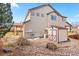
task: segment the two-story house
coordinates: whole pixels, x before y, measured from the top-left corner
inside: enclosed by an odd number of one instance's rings
[[[32,38],[36,37],[40,37],[44,35],[44,34],[48,35],[49,39],[59,42],[63,41],[67,41],[67,28],[65,26],[67,25],[66,20],[67,17],[63,16],[53,8],[50,4],[45,4],[47,5],[42,5],[28,10],[28,13],[23,24],[23,36],[26,38],[30,38],[34,37]]]
[[[16,35],[22,35],[23,31],[23,24],[21,23],[14,23],[11,28],[10,31],[11,32],[12,32]]]

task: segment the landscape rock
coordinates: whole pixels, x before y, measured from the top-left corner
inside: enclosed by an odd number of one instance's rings
[[[58,48],[57,47],[54,43],[47,43],[46,49],[47,48],[54,51]]]

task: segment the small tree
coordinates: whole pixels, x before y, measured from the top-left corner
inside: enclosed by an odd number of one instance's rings
[[[7,4],[0,3],[0,22],[3,23],[9,23],[7,22],[11,23],[13,18],[12,16],[11,7],[10,3],[5,3]]]
[[[0,4],[0,28],[3,30],[1,31],[0,32],[4,33],[2,32],[6,32],[7,31],[3,29],[7,28],[8,31],[8,28],[4,26],[7,26],[6,23],[12,23],[12,19],[13,19],[11,10],[11,6],[10,3],[5,3],[7,4],[1,3]],[[10,24],[8,27],[11,26]],[[0,35],[2,35],[1,33]]]

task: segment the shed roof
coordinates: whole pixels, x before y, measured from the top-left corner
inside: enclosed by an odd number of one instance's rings
[[[52,25],[50,26],[53,27],[60,29],[66,29],[68,28],[58,26]]]

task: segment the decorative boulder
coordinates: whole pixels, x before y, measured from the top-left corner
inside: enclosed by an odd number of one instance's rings
[[[54,51],[58,48],[57,47],[54,43],[47,43],[46,49],[47,48],[51,50]]]

